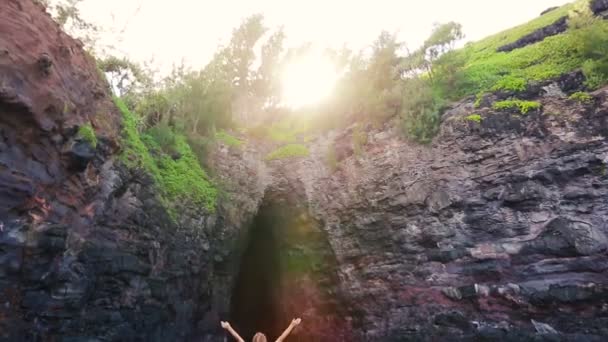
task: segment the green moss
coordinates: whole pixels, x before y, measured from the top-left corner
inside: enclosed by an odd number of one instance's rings
[[[140,134],[137,129],[138,118],[129,111],[125,104],[119,99],[115,97],[115,102],[123,116],[122,151],[119,158],[129,168],[141,168],[148,172],[154,180],[159,197],[172,217],[176,218],[176,205],[183,202],[187,202],[203,207],[209,211],[214,213],[217,195],[217,190],[213,185],[207,175],[201,167],[198,160],[189,145],[185,136],[164,129],[156,130],[151,130],[147,133]],[[160,143],[158,137],[162,137]]]
[[[481,115],[477,114],[471,114],[465,117],[465,119],[469,121],[472,121],[477,123],[481,123],[482,119]]]
[[[207,175],[201,167],[198,160],[192,151],[184,135],[176,135],[174,148],[179,158],[165,154],[163,154],[156,158],[160,176],[159,183],[167,200],[173,203],[177,201],[186,201],[205,208],[210,211],[214,211],[217,195],[217,191],[210,181]]]
[[[525,79],[510,75],[499,80],[492,88],[493,91],[499,90],[522,91],[526,90],[527,82]]]
[[[265,159],[267,161],[280,159],[300,157],[304,157],[309,155],[309,151],[307,147],[301,144],[289,144],[275,150],[267,155]]]
[[[87,124],[81,126],[78,130],[78,137],[91,145],[91,147],[95,149],[97,146],[97,138],[94,130],[91,124],[87,122]]]
[[[585,92],[576,92],[569,96],[570,101],[571,100],[576,101],[582,103],[589,103],[593,101],[593,98],[589,93]]]
[[[492,108],[496,110],[503,110],[516,109],[522,114],[527,114],[531,110],[536,110],[541,108],[541,103],[534,101],[526,101],[514,99],[510,100],[498,101],[492,104]]]
[[[242,141],[235,137],[222,130],[215,135],[216,139],[221,142],[228,146],[235,147],[240,147],[243,145],[243,141]]]

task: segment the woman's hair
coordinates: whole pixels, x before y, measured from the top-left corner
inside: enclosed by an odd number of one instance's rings
[[[262,333],[259,332],[255,334],[252,340],[252,342],[267,342],[267,340],[266,336]]]

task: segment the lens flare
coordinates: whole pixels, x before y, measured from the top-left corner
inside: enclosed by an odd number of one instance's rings
[[[282,103],[290,107],[301,107],[307,105],[318,103],[331,93],[337,80],[338,75],[331,61],[320,53],[309,53],[290,63],[286,68],[283,74],[282,81]]]

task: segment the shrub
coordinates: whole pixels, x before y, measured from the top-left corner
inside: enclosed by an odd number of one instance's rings
[[[309,151],[307,147],[301,144],[289,144],[275,150],[267,155],[265,159],[268,161],[280,159],[293,158],[300,157],[304,157],[309,155]]]
[[[585,59],[583,64],[582,69],[586,77],[586,84],[589,88],[594,89],[598,88],[608,83],[608,23],[592,14],[586,5],[575,14],[569,22],[575,42],[574,49]]]
[[[429,143],[437,132],[439,127],[440,119],[441,102],[434,92],[432,87],[426,80],[420,79],[410,79],[405,84],[403,88],[403,98],[401,115],[405,132],[407,136],[420,143]]]
[[[469,121],[472,121],[477,123],[481,123],[482,119],[481,115],[477,114],[471,114],[465,117],[465,119]]]
[[[593,101],[593,98],[589,93],[585,92],[575,92],[569,96],[569,99],[575,101],[582,103],[589,103]]]
[[[588,88],[593,89],[598,89],[602,86],[608,83],[608,58],[604,61],[597,61],[589,60],[584,63],[582,67],[583,72],[586,78],[585,84]]]
[[[527,114],[531,110],[536,110],[541,107],[541,103],[534,101],[526,101],[520,100],[514,99],[516,100],[510,100],[498,101],[492,104],[493,109],[498,110],[503,110],[516,109],[522,114]]]
[[[86,141],[94,150],[97,146],[97,138],[94,130],[91,124],[87,122],[87,124],[80,126],[78,130],[78,137],[83,140]]]

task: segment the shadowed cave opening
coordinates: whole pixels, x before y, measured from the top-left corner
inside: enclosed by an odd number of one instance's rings
[[[301,208],[282,202],[276,202],[265,200],[251,224],[241,257],[239,271],[231,294],[230,319],[232,325],[246,341],[250,341],[256,332],[263,332],[271,342],[278,337],[294,317],[302,317],[304,323],[287,339],[293,341],[335,341],[336,330],[345,328],[341,323],[344,315],[338,313],[339,308],[337,290],[336,261],[326,236],[317,223]]]
[[[233,325],[245,340],[249,341],[257,331],[263,332],[271,339],[278,336],[278,323],[280,319],[278,310],[278,294],[280,289],[279,238],[278,234],[280,221],[280,216],[273,205],[267,204],[261,207],[250,228],[249,239],[243,255],[238,275],[231,299],[231,320]]]

